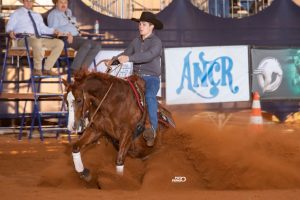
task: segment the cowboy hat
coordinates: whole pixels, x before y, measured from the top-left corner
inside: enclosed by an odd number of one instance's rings
[[[136,22],[144,21],[149,22],[153,24],[155,29],[163,29],[163,25],[161,21],[157,19],[155,15],[153,13],[149,12],[142,12],[142,13],[139,19],[135,18],[130,19]]]

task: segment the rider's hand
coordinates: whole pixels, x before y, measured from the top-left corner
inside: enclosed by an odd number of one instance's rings
[[[110,67],[113,61],[112,59],[106,59],[108,60],[104,60],[105,65],[108,67]]]
[[[128,62],[129,61],[129,57],[125,55],[122,55],[118,57],[118,61],[122,64]]]
[[[16,39],[16,36],[14,32],[12,31],[8,33],[10,34],[9,35],[11,39]]]
[[[68,33],[67,36],[67,41],[69,44],[73,43],[73,37],[71,33]]]
[[[55,35],[58,37],[65,35],[63,34],[65,33],[58,31],[60,30],[55,29],[53,33]]]

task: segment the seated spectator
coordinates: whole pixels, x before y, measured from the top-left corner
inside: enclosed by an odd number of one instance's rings
[[[101,49],[101,44],[97,41],[85,39],[81,37],[82,32],[79,29],[77,25],[76,18],[72,14],[71,10],[68,7],[68,0],[53,0],[54,5],[55,3],[55,8],[49,13],[48,18],[48,25],[51,27],[56,28],[67,35],[68,39],[67,38],[68,46],[78,51],[75,57],[71,66],[71,72],[77,71],[81,68],[87,69],[92,63],[94,59],[98,53]]]
[[[46,75],[54,76],[58,75],[57,73],[51,70],[51,69],[60,55],[64,46],[64,42],[58,39],[43,38],[41,34],[51,34],[60,35],[61,33],[57,30],[53,28],[49,28],[44,24],[42,16],[38,13],[32,11],[34,0],[22,0],[23,6],[15,11],[10,17],[6,27],[6,31],[12,39],[17,39],[17,45],[20,46],[25,46],[25,40],[16,38],[16,33],[25,33],[31,35],[28,39],[29,45],[32,49],[33,53],[33,58],[34,66],[33,75],[37,76]],[[46,59],[44,67],[44,71],[42,73],[42,62],[45,53],[42,47],[45,47],[51,51],[50,55]]]

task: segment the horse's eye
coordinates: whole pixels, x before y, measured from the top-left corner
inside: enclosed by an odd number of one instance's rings
[[[83,101],[81,99],[77,99],[76,101],[77,103],[81,103]]]

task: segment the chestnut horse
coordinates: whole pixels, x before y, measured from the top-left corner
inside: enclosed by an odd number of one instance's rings
[[[89,121],[80,138],[73,144],[72,152],[75,169],[79,173],[80,177],[87,181],[91,180],[91,175],[88,169],[84,167],[81,159],[80,150],[84,147],[96,141],[103,136],[109,138],[117,150],[116,167],[117,173],[123,174],[124,166],[124,162],[127,154],[136,157],[143,157],[152,152],[153,148],[147,147],[146,143],[141,133],[145,124],[149,123],[147,111],[145,105],[144,113],[138,105],[138,101],[130,85],[128,80],[118,78],[108,74],[98,73],[92,73],[82,72],[75,77],[75,83],[66,86],[68,94],[68,99],[73,99],[73,102],[69,102],[69,108],[74,108],[74,125],[68,125],[68,127],[77,129],[86,118]],[[170,113],[160,105],[158,133],[168,128],[175,125]],[[137,76],[133,76],[129,79],[135,83],[142,92],[144,91],[144,80]],[[161,134],[157,134],[157,141]]]

